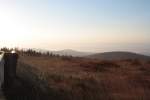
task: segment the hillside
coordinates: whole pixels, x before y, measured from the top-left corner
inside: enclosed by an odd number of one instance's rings
[[[31,93],[36,95],[35,96],[36,100],[41,100],[41,98],[44,98],[44,100],[149,100],[150,98],[150,81],[149,77],[150,73],[150,61],[130,60],[114,61],[116,60],[110,61],[104,61],[96,59],[91,59],[75,57],[62,57],[52,56],[48,57],[44,56],[30,56],[22,55],[24,56],[20,56],[17,69],[17,76],[31,83],[32,83],[33,90],[35,90]],[[39,93],[36,94],[36,92],[41,92]],[[26,99],[29,100],[31,99]]]
[[[140,54],[129,52],[107,52],[103,53],[99,53],[92,55],[87,56],[85,57],[97,59],[108,60],[118,60],[133,59],[146,60],[150,60],[150,56],[147,56]]]

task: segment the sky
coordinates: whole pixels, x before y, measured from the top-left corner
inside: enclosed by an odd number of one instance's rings
[[[93,52],[116,51],[122,51],[145,52],[149,52],[150,50],[150,5],[150,0],[0,0],[0,47],[6,46],[8,47],[31,48],[37,48],[51,50],[73,49],[75,50]]]

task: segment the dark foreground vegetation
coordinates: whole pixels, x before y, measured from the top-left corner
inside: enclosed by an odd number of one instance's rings
[[[23,52],[19,52],[20,55],[18,63],[17,72],[17,77],[16,82],[9,90],[5,90],[5,94],[8,100],[150,100],[150,61],[139,60],[137,59],[131,59],[111,61],[94,60],[85,58],[70,57],[54,55],[49,53],[45,54],[37,54],[37,52],[33,53],[35,51],[29,52],[25,51]]]

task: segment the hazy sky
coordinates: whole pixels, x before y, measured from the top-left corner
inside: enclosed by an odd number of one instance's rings
[[[74,49],[76,50],[97,52],[106,51],[125,50],[139,52],[146,52],[150,51],[150,0],[0,0],[0,46],[16,47],[27,48],[37,48],[53,50],[68,49]]]

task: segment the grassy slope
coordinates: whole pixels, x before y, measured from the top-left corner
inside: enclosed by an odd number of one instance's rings
[[[31,81],[35,87],[40,87],[40,90],[44,92],[41,92],[47,94],[42,96],[47,96],[47,99],[64,100],[118,100],[122,99],[135,100],[140,99],[149,100],[150,98],[150,62],[147,62],[135,60],[112,61],[106,61],[92,60],[80,58],[69,58],[63,57],[65,58],[57,57],[41,57],[25,56],[21,56],[19,60],[17,72],[18,76],[29,81]]]

